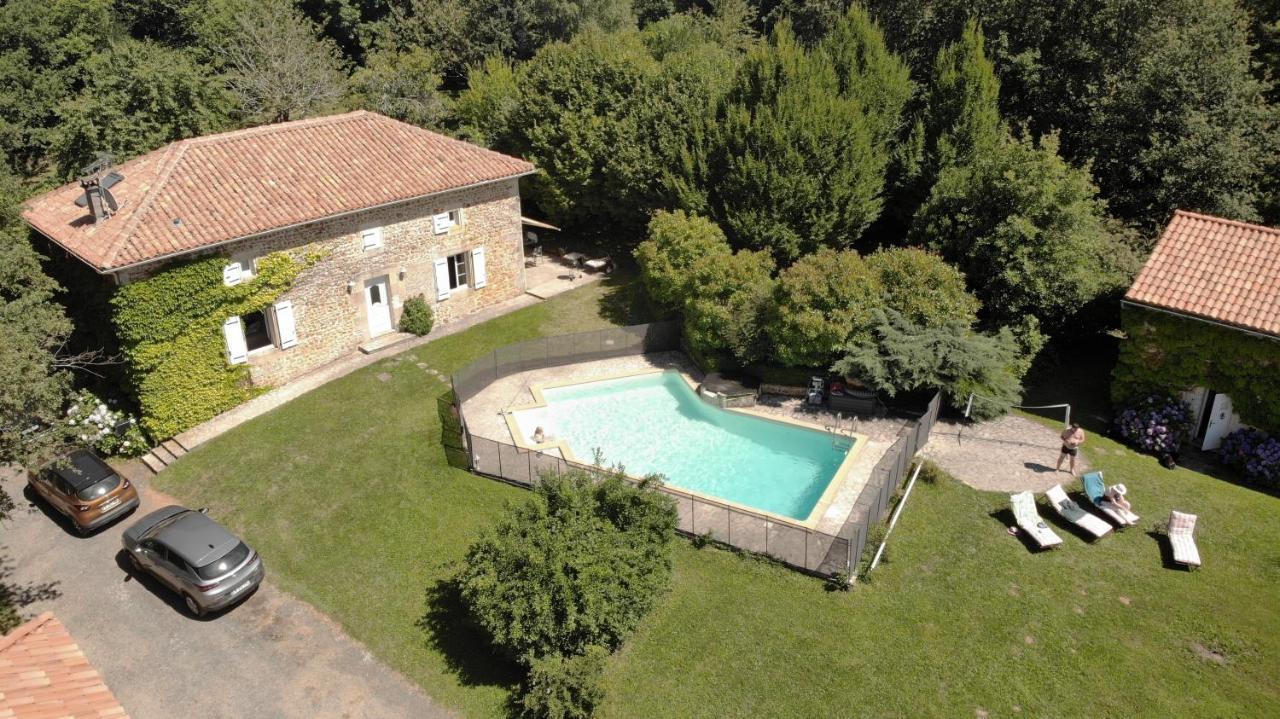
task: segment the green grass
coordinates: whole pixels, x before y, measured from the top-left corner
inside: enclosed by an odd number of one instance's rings
[[[608,667],[606,717],[832,716],[972,716],[977,709],[1005,716],[1270,716],[1280,711],[1280,544],[1279,499],[1183,469],[1169,471],[1096,435],[1085,448],[1092,462],[1128,486],[1142,525],[1090,545],[1063,529],[1064,549],[1034,554],[1005,532],[1007,496],[977,492],[950,480],[917,487],[890,542],[887,563],[851,592],[827,592],[822,582],[763,561],[680,542],[672,589]],[[625,279],[591,286],[385,360],[322,387],[195,450],[157,478],[160,488],[212,512],[246,535],[267,559],[274,582],[315,605],[434,697],[473,717],[501,716],[516,675],[464,627],[455,601],[439,589],[480,529],[524,492],[448,466],[437,399],[448,389],[417,364],[447,373],[492,348],[523,339],[643,320],[641,305]],[[1195,574],[1164,567],[1161,541],[1147,533],[1175,507],[1201,514],[1198,541],[1207,566]],[[1197,650],[1221,653],[1222,663],[1198,655]]]

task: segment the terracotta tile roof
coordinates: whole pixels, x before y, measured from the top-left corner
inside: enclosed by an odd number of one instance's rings
[[[89,211],[73,203],[84,194],[77,181],[27,201],[24,217],[37,230],[99,270],[107,271],[170,255],[180,254],[258,233],[475,184],[523,175],[535,170],[528,162],[365,111],[277,124],[179,141],[112,168],[126,178],[110,190],[121,205],[118,214],[96,225]]]
[[[1280,230],[1179,210],[1175,214],[1125,297],[1129,301],[1236,326],[1253,331],[1280,336]]]
[[[0,638],[0,719],[75,719],[109,717],[128,719],[126,713],[61,623],[50,612],[46,612]]]

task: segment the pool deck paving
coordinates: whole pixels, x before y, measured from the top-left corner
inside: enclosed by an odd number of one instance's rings
[[[684,354],[676,352],[664,352],[599,360],[526,371],[499,379],[462,404],[469,429],[474,435],[513,444],[512,432],[506,419],[507,412],[533,404],[536,400],[531,390],[534,385],[581,382],[646,371],[674,369],[697,381],[702,375]],[[865,437],[865,442],[850,465],[845,479],[813,529],[831,534],[839,533],[875,465],[894,441],[904,423],[900,420],[839,417],[831,411],[806,405],[802,399],[763,394],[758,404],[747,412],[802,423],[820,430],[828,426],[837,426]],[[560,456],[560,451],[551,449],[546,454]]]
[[[921,451],[921,456],[934,461],[951,475],[975,489],[997,492],[1019,492],[1027,490],[1040,494],[1056,484],[1070,485],[1078,476],[1091,469],[1082,452],[1076,459],[1076,477],[1068,473],[1065,460],[1061,472],[1055,469],[1061,443],[1057,434],[1053,429],[1021,416],[1010,415],[971,425],[938,421],[931,434],[930,440]]]

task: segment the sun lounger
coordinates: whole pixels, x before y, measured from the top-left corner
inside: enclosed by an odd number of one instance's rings
[[[601,258],[591,259],[581,262],[583,266],[590,270],[598,272],[602,271],[608,273],[612,271],[613,267],[613,260],[608,256]]]
[[[1093,535],[1094,538],[1099,538],[1112,531],[1111,525],[1095,515],[1088,512],[1082,508],[1074,501],[1070,499],[1060,485],[1054,485],[1044,494],[1049,502],[1062,517]]]
[[[1107,499],[1105,491],[1106,489],[1102,471],[1085,473],[1082,478],[1085,493],[1094,505],[1116,523],[1121,528],[1136,525],[1139,520],[1139,516]]]
[[[1201,561],[1193,535],[1197,519],[1196,515],[1179,512],[1175,510],[1171,512],[1167,533],[1173,552],[1174,561],[1192,568],[1201,566]]]
[[[1028,491],[1010,495],[1011,506],[1018,526],[1025,532],[1042,548],[1053,547],[1062,544],[1062,539],[1056,535],[1040,517],[1037,512],[1034,495]]]

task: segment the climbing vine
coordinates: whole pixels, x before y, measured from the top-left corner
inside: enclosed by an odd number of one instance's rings
[[[1122,328],[1128,338],[1121,343],[1120,356],[1113,376],[1112,393],[1118,407],[1154,391],[1177,393],[1199,386],[1207,387],[1230,395],[1235,410],[1244,422],[1272,432],[1280,431],[1280,342],[1264,339],[1207,323],[1126,306],[1122,315]]]
[[[112,299],[114,325],[128,368],[128,377],[140,407],[143,428],[154,438],[170,437],[262,393],[263,388],[250,386],[248,366],[227,364],[222,328],[225,318],[264,310],[293,285],[300,272],[320,258],[314,254],[299,258],[280,252],[258,258],[255,277],[237,285],[225,286],[222,271],[229,259],[217,256],[174,264],[146,279],[119,288]]]

